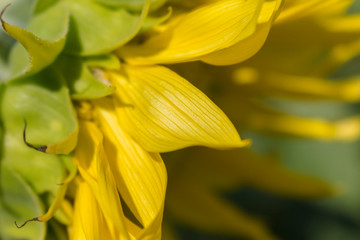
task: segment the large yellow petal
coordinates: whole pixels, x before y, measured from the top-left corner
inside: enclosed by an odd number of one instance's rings
[[[74,155],[73,159],[78,168],[81,175],[84,179],[91,189],[100,207],[109,228],[112,238],[129,239],[128,233],[125,227],[123,212],[115,181],[110,169],[108,161],[103,149],[102,142],[102,134],[93,122],[81,120],[80,125],[79,139],[80,139]]]
[[[154,36],[141,45],[130,45],[119,50],[119,55],[129,63],[138,64],[172,63],[197,60],[201,56],[226,48],[238,42],[248,36],[255,30],[256,20],[263,2],[263,0],[254,0],[250,1],[244,0],[225,0],[221,1],[216,1],[196,9],[189,13],[175,19],[176,23],[170,25],[167,29]],[[251,31],[247,28],[250,23],[254,24]]]
[[[108,157],[112,172],[116,180],[118,189],[123,199],[138,222],[137,226],[131,225],[131,232],[135,239],[156,239],[160,238],[161,232],[161,225],[167,180],[167,176],[165,166],[159,154],[147,152],[141,147],[121,128],[116,115],[111,97],[94,102],[96,109],[96,117],[99,122],[104,135],[104,145],[106,153]]]
[[[119,120],[124,129],[143,147],[150,152],[167,152],[194,145],[202,145],[217,148],[224,148],[241,147],[249,144],[249,141],[241,141],[241,140],[235,128],[225,114],[201,92],[180,76],[168,69],[161,66],[141,67],[125,66],[125,74],[112,74],[112,83],[117,87],[117,93],[115,99]]]

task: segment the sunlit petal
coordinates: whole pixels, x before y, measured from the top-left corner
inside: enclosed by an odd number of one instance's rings
[[[150,152],[163,152],[170,151],[194,145],[202,145],[217,148],[226,148],[247,146],[250,142],[241,140],[235,128],[223,112],[201,92],[180,76],[168,69],[160,66],[144,67],[136,67],[126,66],[124,74],[112,74],[112,82],[117,86],[116,105],[119,119],[121,124],[140,145]]]
[[[104,145],[106,153],[108,157],[112,172],[116,180],[118,189],[123,199],[138,222],[137,226],[132,226],[138,231],[132,233],[136,239],[149,238],[160,235],[161,223],[166,189],[167,177],[165,166],[159,154],[155,153],[149,153],[142,148],[121,128],[114,110],[112,99],[102,99],[95,102],[98,121],[100,122],[101,128],[104,134]]]
[[[263,1],[259,0],[248,1],[244,0],[238,0],[234,1],[224,0],[211,3],[197,9],[176,19],[176,24],[170,24],[168,29],[151,38],[142,45],[136,45],[125,47],[119,50],[119,54],[129,63],[138,64],[169,63],[192,61],[202,56],[221,49],[231,46],[246,37],[254,31],[257,18]],[[252,23],[253,24],[252,31],[246,28]]]

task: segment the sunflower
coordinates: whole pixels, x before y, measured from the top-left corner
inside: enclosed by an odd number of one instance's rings
[[[2,180],[3,198],[1,208],[6,220],[1,223],[3,238],[25,237],[39,239],[45,236],[46,225],[40,223],[24,227],[27,231],[12,231],[7,221],[17,215],[17,220],[49,222],[47,236],[66,237],[66,225],[70,239],[160,239],[167,182],[167,174],[164,163],[159,153],[169,152],[191,146],[203,146],[219,149],[240,148],[250,145],[250,140],[242,140],[232,122],[206,95],[178,74],[184,74],[174,66],[168,67],[161,65],[200,61],[213,65],[227,65],[240,63],[252,57],[263,46],[272,25],[302,19],[302,10],[314,7],[297,0],[287,6],[283,16],[279,14],[283,4],[282,0],[170,1],[171,8],[166,8],[165,1],[62,0],[50,3],[40,0],[34,2],[32,15],[26,30],[4,21],[5,8],[1,13],[3,29],[20,43],[15,45],[10,54],[11,75],[2,87],[2,117],[3,129]],[[220,227],[220,231],[231,232],[237,228],[237,233],[260,239],[273,239],[266,229],[255,220],[241,214],[213,195],[211,176],[229,175],[224,179],[227,187],[237,185],[239,181],[250,182],[258,187],[281,193],[304,197],[314,197],[334,194],[334,188],[319,179],[298,175],[266,161],[260,161],[246,150],[238,150],[234,154],[252,162],[249,165],[235,160],[233,153],[229,154],[227,162],[221,163],[222,168],[217,169],[217,153],[207,163],[200,160],[183,173],[173,170],[168,208],[180,218],[202,228]],[[259,126],[259,118],[252,115],[267,112],[246,99],[235,102],[247,118],[241,122],[241,126]],[[229,218],[233,224],[224,230],[214,219],[198,219],[192,208],[205,212],[207,207],[218,210],[223,219]],[[189,204],[177,205],[178,194],[192,194],[197,200]],[[246,66],[251,84],[262,69],[256,66]],[[240,179],[235,171],[243,166],[247,169],[257,169],[265,174],[248,174],[242,171]],[[343,12],[334,11],[339,1],[334,2],[324,16],[337,16]],[[244,73],[244,67],[234,66],[235,80]],[[205,163],[207,167],[202,178],[194,177]],[[281,180],[296,184],[299,188],[296,192]],[[278,173],[279,180],[270,181],[266,178]],[[269,113],[265,121],[276,122]],[[328,4],[320,4],[319,12],[326,8]],[[196,202],[204,203],[203,208],[196,208]],[[49,209],[43,216],[43,204]],[[25,200],[12,202],[18,196]],[[3,185],[12,182],[13,186]]]

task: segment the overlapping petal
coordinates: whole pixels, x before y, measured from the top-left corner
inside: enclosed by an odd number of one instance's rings
[[[109,161],[110,167],[116,181],[118,189],[124,202],[125,202],[134,218],[132,222],[127,225],[131,234],[137,239],[153,239],[158,238],[161,234],[161,225],[164,203],[167,180],[167,175],[164,163],[158,153],[151,153],[146,151],[121,128],[126,126],[121,125],[114,110],[112,98],[96,100],[95,104],[97,120],[100,124],[101,129],[104,134],[104,145]]]
[[[199,60],[203,56],[234,45],[254,32],[263,1],[259,0],[250,1],[242,0],[231,1],[226,0],[224,1],[215,1],[200,7],[186,14],[180,16],[176,18],[168,25],[167,29],[156,34],[141,45],[130,45],[120,49],[118,52],[121,57],[125,58],[127,62],[135,64],[173,63]]]
[[[111,172],[109,164],[102,145],[102,135],[94,123],[87,121],[82,121],[80,124],[80,133],[79,131],[80,140],[75,152],[73,159],[86,183],[89,185],[97,201],[105,219],[111,235],[113,239],[120,238],[129,239],[129,235],[125,227],[123,212],[120,199],[118,194],[115,180]]]

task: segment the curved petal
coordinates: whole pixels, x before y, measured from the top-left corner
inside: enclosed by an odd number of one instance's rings
[[[239,63],[248,59],[257,53],[264,44],[270,30],[271,23],[265,23],[258,27],[254,34],[251,35],[245,39],[230,47],[210,54],[203,57],[201,59],[203,62],[214,65],[229,65]]]
[[[117,183],[117,186],[122,198],[128,207],[130,212],[133,216],[133,224],[128,225],[131,233],[136,239],[156,239],[160,234],[163,209],[167,182],[167,175],[165,166],[159,154],[147,152],[141,147],[121,128],[116,115],[112,100],[109,98],[95,101],[96,115],[104,135],[104,145],[112,172]]]
[[[70,240],[95,240],[103,238],[106,239],[111,239],[104,217],[98,204],[96,199],[87,183],[83,181],[79,183],[77,193],[75,199],[75,203],[73,219],[73,223],[70,236]]]
[[[231,46],[252,33],[255,29],[256,20],[258,16],[263,0],[254,0],[250,1],[244,0],[225,0],[223,1],[216,1],[199,8],[174,20],[175,22],[169,25],[167,29],[151,38],[142,45],[130,45],[119,50],[119,54],[128,62],[134,64],[172,63],[197,60],[197,58],[215,51]],[[249,24],[253,24],[253,28],[247,28]]]
[[[126,74],[115,74],[111,75],[113,84],[117,87],[117,93],[115,99],[116,108],[120,123],[124,128],[142,147],[151,152],[165,152],[175,150],[194,145],[202,145],[217,148],[225,148],[240,147],[248,145],[250,141],[242,141],[233,125],[223,112],[200,91],[180,76],[168,69],[160,66],[144,67],[139,67],[125,66]]]
[[[201,61],[214,65],[229,65],[239,63],[248,59],[257,53],[263,45],[269,33],[273,20],[278,14],[281,6],[283,2],[280,0],[276,0],[272,1],[267,1],[263,4],[259,14],[258,18],[253,20],[255,24],[250,24],[251,30],[250,28],[251,34],[242,40],[233,45],[229,47],[209,54],[201,57]]]
[[[81,175],[84,179],[91,189],[99,205],[109,228],[111,235],[114,239],[120,236],[125,239],[129,239],[127,231],[125,227],[125,222],[123,214],[123,210],[116,186],[116,183],[110,169],[109,164],[102,146],[102,134],[95,124],[89,121],[81,121],[80,124],[79,138],[80,140],[74,154],[73,161],[77,166]]]

